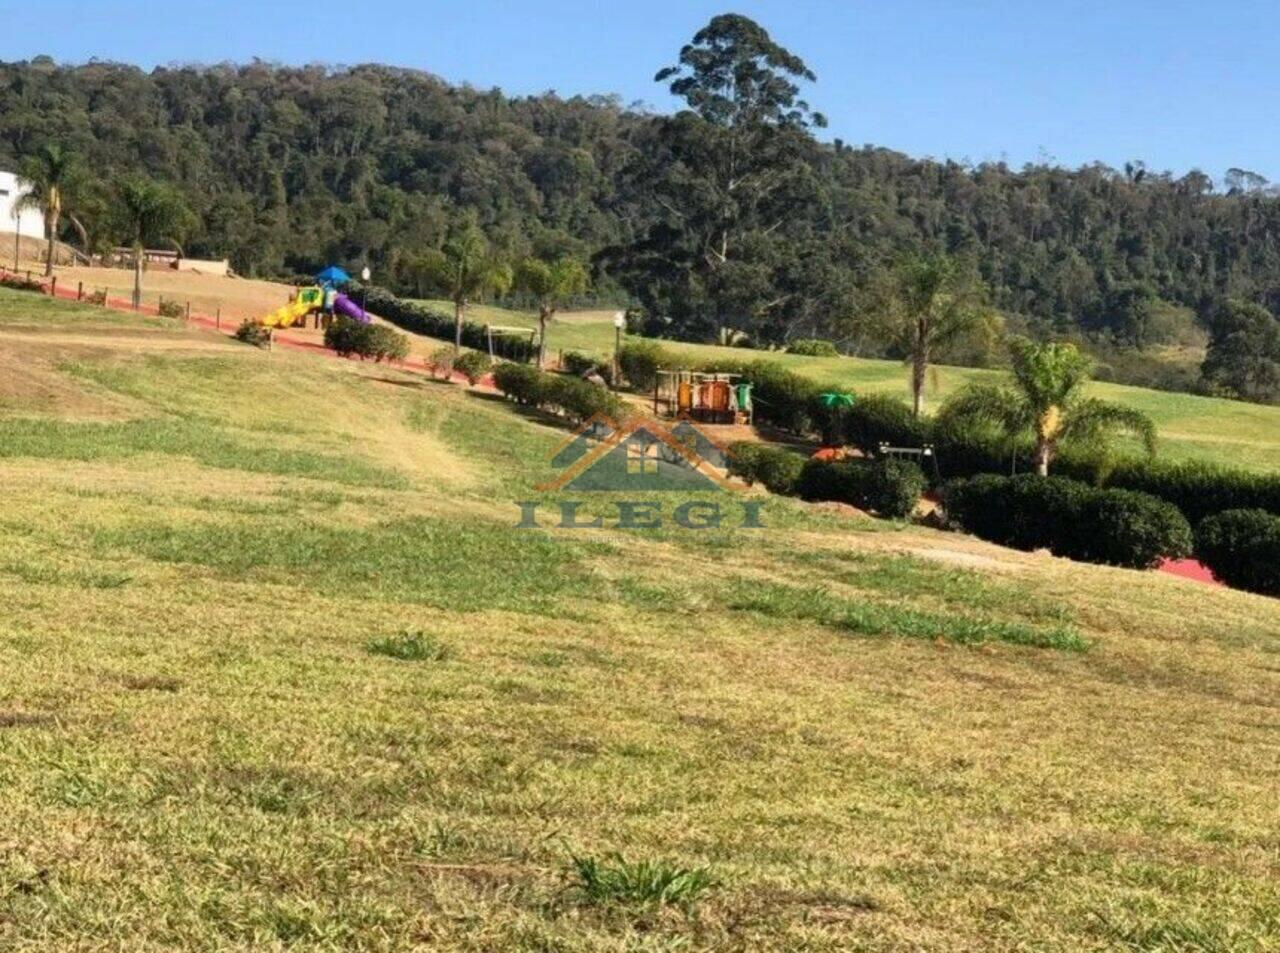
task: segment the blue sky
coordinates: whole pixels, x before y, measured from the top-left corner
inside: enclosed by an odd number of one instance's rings
[[[712,14],[733,10],[753,16],[810,65],[820,78],[809,99],[832,120],[826,137],[887,146],[918,156],[1021,162],[1047,159],[1071,166],[1098,159],[1116,166],[1139,157],[1156,170],[1200,168],[1217,179],[1234,164],[1280,181],[1280,37],[1274,8],[1263,3],[1105,2],[1024,2],[780,0],[677,0],[498,2],[494,0],[366,0],[362,2],[242,0],[108,3],[38,0],[36,7],[0,0],[0,23],[30,22],[31,30],[6,29],[0,39],[0,60],[24,59],[44,52],[63,62],[111,58],[144,65],[260,58],[288,63],[350,64],[377,61],[427,70],[447,79],[517,93],[612,93],[665,110],[673,105],[652,77]]]

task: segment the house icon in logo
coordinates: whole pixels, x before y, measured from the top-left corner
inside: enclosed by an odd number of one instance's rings
[[[563,471],[556,479],[538,486],[538,490],[611,491],[682,491],[731,490],[740,493],[743,488],[729,482],[724,474],[730,458],[729,452],[690,421],[682,418],[671,428],[652,418],[637,417],[620,424],[603,415],[596,415],[584,423],[552,455],[551,464]]]

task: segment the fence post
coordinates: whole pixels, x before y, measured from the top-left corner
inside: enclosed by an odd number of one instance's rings
[[[186,304],[186,320],[190,322],[191,316],[191,305],[189,299]]]
[[[220,331],[220,306],[218,306],[216,310],[215,319],[215,329]]]
[[[57,276],[55,275],[51,277],[50,290],[50,297],[56,297]]]
[[[77,301],[83,300],[83,280],[78,283],[77,297]]]

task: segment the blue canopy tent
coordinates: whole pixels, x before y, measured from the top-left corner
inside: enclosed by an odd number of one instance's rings
[[[322,283],[337,285],[343,284],[351,280],[350,275],[342,269],[336,266],[331,265],[319,273],[315,276],[318,281]]]

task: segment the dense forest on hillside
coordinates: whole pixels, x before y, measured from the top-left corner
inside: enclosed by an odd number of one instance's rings
[[[1280,308],[1280,200],[1258,175],[1232,169],[1221,188],[1200,171],[1177,177],[1143,168],[976,165],[912,158],[889,150],[820,139],[817,113],[779,110],[775,135],[752,142],[751,152],[788,171],[780,186],[734,205],[735,224],[749,212],[737,253],[696,273],[705,249],[690,237],[697,214],[724,217],[713,177],[695,175],[699,161],[717,162],[733,140],[706,136],[718,118],[699,107],[672,117],[626,107],[614,97],[517,96],[449,84],[426,73],[372,64],[340,69],[249,64],[142,69],[116,64],[60,65],[44,57],[0,65],[0,168],[13,168],[43,144],[54,140],[81,155],[98,183],[141,172],[177,186],[194,213],[182,247],[193,257],[228,257],[242,275],[297,273],[331,261],[371,265],[382,281],[407,292],[422,289],[417,263],[465,213],[504,256],[576,256],[592,264],[595,297],[642,304],[675,335],[707,338],[729,325],[764,343],[819,336],[868,355],[894,352],[869,315],[877,282],[904,251],[938,251],[972,261],[998,307],[1031,333],[1080,336],[1116,351],[1174,342],[1198,313],[1202,335],[1229,299]],[[88,189],[63,237],[101,247],[117,242],[106,191]]]

